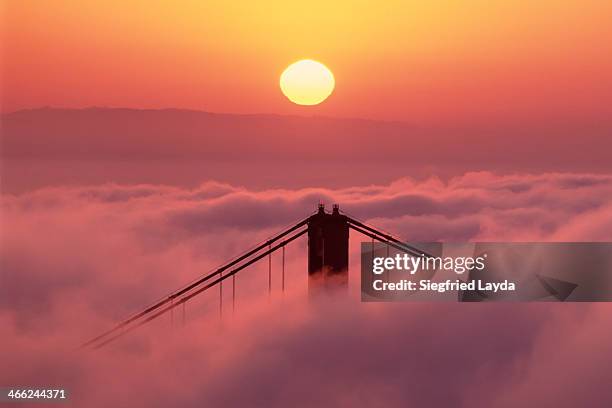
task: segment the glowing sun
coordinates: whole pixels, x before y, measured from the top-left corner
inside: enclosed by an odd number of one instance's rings
[[[304,59],[296,62],[288,66],[280,76],[280,87],[284,95],[292,102],[301,105],[316,105],[324,101],[333,91],[335,86],[335,82],[333,74],[326,66],[319,62],[308,59]]]

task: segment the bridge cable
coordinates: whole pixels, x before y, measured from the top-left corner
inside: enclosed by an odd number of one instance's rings
[[[93,345],[93,349],[98,349],[141,326],[157,318],[170,311],[176,306],[183,304],[197,295],[214,286],[226,279],[233,276],[242,270],[282,247],[293,241],[306,233],[309,229],[305,228],[276,245],[270,247],[270,249],[258,255],[254,258],[243,264],[238,266],[215,280],[181,297],[174,299],[177,302],[164,307],[142,320],[137,321],[133,325],[128,327],[125,323],[117,328],[124,329],[110,337],[103,340],[104,336],[100,336],[85,343],[82,347]],[[99,344],[97,339],[102,340]]]
[[[219,315],[222,320],[223,313],[222,309],[223,305],[223,301],[222,303],[223,298],[222,283],[222,279],[219,284]],[[222,278],[222,272],[219,273],[220,278]]]
[[[411,247],[407,247],[397,243],[388,241],[384,238],[376,235],[368,231],[356,226],[352,224],[349,224],[349,227],[354,230],[373,239],[391,246],[403,252],[406,252],[414,256],[418,256],[423,255],[427,257],[433,257],[433,256],[423,251]]]
[[[422,250],[407,244],[389,234],[381,232],[374,228],[367,225],[366,224],[347,216],[347,220],[350,227],[363,234],[378,240],[379,241],[393,246],[398,249],[416,256],[424,255],[427,257],[434,257]]]
[[[144,310],[124,320],[111,329],[88,341],[81,346],[84,347],[94,343],[108,336],[127,325],[151,313],[172,301],[174,299],[181,296],[228,269],[250,257],[273,243],[297,230],[308,223],[308,217],[256,246],[252,249],[237,257],[225,264],[219,267],[214,271],[193,281],[186,286],[155,302]]]
[[[236,284],[236,277],[234,274],[232,277],[232,314],[234,314],[235,310],[235,298],[236,290],[235,292]]]

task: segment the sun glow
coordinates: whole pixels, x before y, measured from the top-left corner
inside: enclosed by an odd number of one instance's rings
[[[284,95],[292,102],[301,105],[316,105],[327,99],[334,89],[335,83],[334,77],[331,71],[324,65],[319,62],[308,59],[304,59],[296,62],[287,67],[280,77],[280,87]]]

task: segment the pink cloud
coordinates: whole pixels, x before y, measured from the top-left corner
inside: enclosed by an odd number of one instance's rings
[[[274,257],[274,293],[267,300],[267,266],[256,266],[239,274],[237,312],[233,317],[226,285],[225,319],[219,323],[216,290],[187,305],[187,326],[171,328],[168,316],[96,353],[73,351],[81,341],[111,326],[114,322],[207,271],[279,229],[313,211],[318,200],[340,203],[345,211],[408,240],[611,240],[612,176],[583,174],[497,175],[490,173],[469,173],[446,182],[433,178],[420,182],[405,178],[389,184],[335,189],[310,188],[253,190],[209,181],[193,189],[151,185],[100,185],[50,188],[2,197],[0,323],[3,328],[0,384],[63,385],[71,390],[77,406],[330,406],[468,406],[497,407],[521,405],[554,406],[606,406],[611,403],[606,384],[611,380],[605,368],[612,361],[607,348],[612,338],[607,322],[608,304],[519,304],[497,305],[446,304],[360,304],[357,297],[358,234],[351,241],[351,291],[347,298],[306,301],[304,241],[288,248],[288,290],[283,297],[278,291],[279,258]],[[181,311],[176,310],[175,321],[180,323]]]

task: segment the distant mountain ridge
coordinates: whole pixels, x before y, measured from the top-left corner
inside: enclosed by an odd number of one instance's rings
[[[76,109],[42,108],[3,114],[1,118],[0,157],[14,159],[151,160],[175,159],[239,161],[319,161],[345,163],[396,163],[407,166],[446,167],[451,166],[474,169],[550,170],[557,171],[579,170],[612,171],[611,143],[612,125],[608,123],[565,124],[561,122],[501,125],[496,126],[476,124],[465,127],[418,127],[402,122],[316,117],[286,116],[270,114],[230,114],[178,109],[147,110],[123,108],[98,108]]]
[[[76,109],[41,108],[2,114],[2,156],[7,157],[33,157],[64,158],[76,156],[83,158],[140,158],[205,157],[221,155],[228,157],[244,154],[266,156],[275,156],[280,152],[301,157],[334,157],[348,152],[365,154],[372,135],[381,134],[389,138],[391,143],[400,143],[410,129],[408,125],[397,122],[384,122],[362,119],[340,119],[325,117],[307,117],[266,114],[232,114],[176,109],[145,110],[121,108],[98,108]]]

